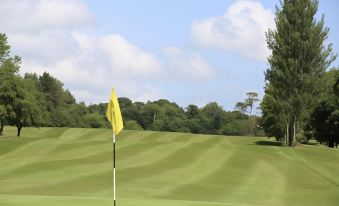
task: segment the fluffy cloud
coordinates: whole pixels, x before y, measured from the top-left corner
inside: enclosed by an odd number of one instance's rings
[[[153,54],[144,51],[140,48],[129,43],[120,35],[112,34],[113,35],[104,36],[98,39],[98,43],[99,49],[103,51],[106,55],[112,67],[118,73],[131,75],[140,77],[141,75],[146,77],[150,76],[157,76],[161,71],[161,64]]]
[[[116,86],[120,96],[126,96],[138,101],[152,100],[165,97],[163,93],[151,83],[159,80],[170,81],[184,75],[186,80],[205,80],[212,76],[213,70],[207,61],[201,55],[182,51],[176,54],[165,52],[165,55],[156,55],[133,44],[119,34],[89,35],[84,28],[90,31],[96,24],[95,18],[85,3],[81,0],[7,0],[0,3],[0,24],[3,32],[7,34],[14,53],[21,56],[23,61],[21,72],[34,72],[40,74],[46,71],[62,81],[79,100],[89,103],[95,103],[105,101],[112,86]]]
[[[62,59],[66,58],[77,51],[77,41],[72,37],[71,33],[62,31],[54,31],[44,30],[39,33],[33,34],[32,33],[16,32],[13,33],[7,32],[10,43],[13,51],[18,54],[24,58],[24,60],[28,59],[39,60],[43,64],[47,64]]]
[[[270,28],[274,26],[274,15],[270,9],[265,9],[259,2],[242,0],[238,1],[231,5],[223,16],[215,17],[210,17],[202,20],[196,21],[192,24],[191,31],[191,36],[194,43],[195,44],[201,47],[208,48],[214,48],[237,53],[257,60],[264,61],[269,54],[269,52],[266,46],[265,37],[265,32]]]
[[[26,1],[18,0],[2,0],[0,7],[0,23],[2,30],[9,32],[22,32],[26,33],[31,32],[40,32],[41,30],[50,29],[60,30],[86,27],[95,23],[95,18],[83,1],[79,0],[24,0]]]
[[[199,54],[195,53],[191,54],[192,53],[182,51],[180,48],[174,47],[168,47],[164,49],[164,52],[168,58],[168,65],[169,71],[173,74],[170,76],[174,76],[179,79],[192,79],[197,81],[202,80],[207,80],[211,79],[214,75],[214,69],[210,65],[208,61]]]
[[[83,33],[76,32],[69,35],[66,42],[72,42],[64,45],[64,49],[69,51],[66,54],[61,52],[60,57],[43,60],[38,57],[44,56],[45,50],[39,50],[32,48],[32,51],[36,52],[34,56],[27,58],[23,56],[22,72],[35,72],[40,74],[46,70],[64,82],[71,90],[79,100],[90,102],[98,102],[103,101],[103,97],[107,98],[105,91],[110,91],[110,87],[115,86],[121,91],[121,95],[128,96],[140,101],[146,101],[150,99],[158,99],[160,92],[148,85],[138,84],[138,80],[146,80],[158,78],[163,71],[161,64],[154,55],[130,43],[118,34],[113,34],[91,37]],[[52,48],[50,52],[46,47],[48,54],[58,53],[58,46]],[[63,44],[63,38],[55,38],[53,44]]]

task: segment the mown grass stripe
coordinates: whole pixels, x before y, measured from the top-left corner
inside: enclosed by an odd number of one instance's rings
[[[181,148],[177,148],[169,154],[161,159],[153,163],[140,166],[136,166],[117,170],[117,174],[119,175],[118,180],[127,184],[128,184],[139,179],[152,178],[158,175],[171,170],[180,168],[184,167],[197,159],[205,153],[198,148],[201,147],[207,147],[220,142],[220,139],[207,139],[202,143],[190,143],[185,146]]]
[[[201,135],[178,133],[135,131],[123,131],[117,138],[117,161],[118,172],[117,192],[121,205],[173,206],[250,205],[279,205],[300,206],[337,205],[339,198],[339,187],[328,180],[336,182],[339,177],[339,168],[335,162],[339,162],[339,150],[326,148],[320,145],[310,145],[294,148],[278,147],[265,138],[255,137],[230,137]],[[27,205],[75,205],[90,206],[89,202],[99,205],[108,205],[107,197],[112,197],[112,178],[111,174],[112,160],[111,129],[24,128],[22,138],[15,138],[15,128],[6,127],[5,136],[0,139],[0,148],[4,148],[0,154],[0,206]],[[97,197],[96,202],[89,199]],[[22,196],[33,193],[33,196]]]

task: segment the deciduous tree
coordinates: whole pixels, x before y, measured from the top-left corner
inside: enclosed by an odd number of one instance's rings
[[[271,89],[266,89],[265,95],[270,95],[270,101],[272,101],[272,108],[278,111],[276,115],[272,112],[267,111],[263,111],[264,114],[274,114],[275,118],[283,122],[284,137],[284,141],[290,145],[294,145],[296,141],[296,135],[299,133],[306,121],[312,108],[317,100],[315,97],[319,94],[319,90],[321,82],[318,81],[323,75],[332,62],[335,60],[336,56],[332,54],[332,44],[326,46],[325,42],[328,36],[329,29],[324,26],[324,15],[319,22],[315,18],[318,6],[318,0],[305,0],[301,1],[295,0],[285,0],[281,2],[281,7],[276,9],[275,28],[267,31],[267,41],[268,47],[272,52],[268,59],[269,67],[265,73],[265,78],[267,82],[266,88],[271,87]]]

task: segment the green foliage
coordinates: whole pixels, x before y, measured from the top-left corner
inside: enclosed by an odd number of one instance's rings
[[[128,130],[143,130],[143,128],[138,123],[136,120],[127,120],[129,121],[125,121],[124,124],[124,128]]]
[[[7,37],[4,33],[0,33],[0,64],[2,64],[5,60],[9,58],[10,52],[10,45],[8,44]]]
[[[259,93],[253,92],[248,92],[246,93],[247,97],[245,100],[245,106],[246,104],[249,108],[250,106],[250,115],[252,115],[252,111],[254,104],[254,103],[259,101],[258,94]]]
[[[235,123],[237,123],[237,127],[239,131],[238,134],[242,136],[257,136],[259,135],[261,130],[258,126],[259,126],[257,122],[259,121],[258,118],[259,117],[250,117],[250,118],[243,120],[239,120]]]
[[[258,94],[259,93],[253,92],[247,92],[246,94],[247,98],[242,102],[237,102],[234,109],[243,113],[246,113],[248,108],[250,108],[249,114],[251,117],[252,113],[253,107],[255,103],[259,101]]]
[[[244,102],[237,102],[234,109],[237,111],[244,113],[248,112],[247,111],[247,109],[248,105]]]
[[[186,108],[186,114],[189,119],[197,117],[199,114],[199,108],[195,105],[188,105]]]
[[[274,137],[278,140],[282,140],[284,138],[285,132],[285,126],[283,121],[282,121],[284,118],[282,109],[284,106],[283,102],[277,101],[273,96],[273,87],[269,85],[265,88],[266,93],[261,103],[262,113],[262,123],[261,123],[265,133],[268,137]]]
[[[20,134],[21,128],[27,126],[36,126],[83,127],[83,117],[87,112],[87,108],[84,103],[76,104],[75,100],[69,91],[63,89],[63,84],[45,71],[40,77],[36,74],[27,74],[23,77],[18,75],[21,61],[18,56],[11,57],[6,35],[0,33],[0,120],[1,125],[0,130],[0,134],[2,134],[4,124],[15,125],[18,129],[18,137]],[[103,120],[103,125],[106,125],[105,120]],[[90,128],[94,124],[88,124]],[[85,120],[89,120],[88,116]],[[103,118],[101,115],[101,121]]]
[[[322,93],[319,98],[320,102],[315,106],[311,113],[310,118],[307,123],[304,129],[306,134],[310,138],[315,138],[319,142],[327,145],[331,147],[339,143],[338,139],[339,135],[338,131],[337,115],[336,111],[339,111],[339,104],[338,98],[336,95],[336,91],[337,79],[339,74],[339,70],[333,69],[328,71],[321,80],[323,82],[322,89]]]
[[[187,129],[191,132],[194,133],[207,133],[207,132],[201,124],[201,119],[199,118],[190,118],[188,119],[187,119],[185,124]]]
[[[220,133],[224,135],[240,135],[241,133],[240,131],[238,122],[229,122],[222,126],[221,131]]]
[[[239,129],[238,120],[248,120],[248,116],[237,111],[233,112],[226,112],[221,106],[214,102],[208,104],[201,108],[200,108],[195,105],[188,105],[185,110],[176,104],[163,99],[157,101],[144,103],[137,102],[133,102],[127,98],[119,98],[119,102],[124,120],[125,124],[125,128],[160,131],[185,132],[208,134],[241,135],[256,135],[257,130],[251,121],[244,121],[241,125],[246,125],[249,129],[242,133]],[[92,105],[88,108],[94,108],[96,105]]]
[[[3,127],[6,121],[13,125],[16,125],[18,129],[18,136],[20,135],[20,131],[23,126],[39,125],[40,116],[40,112],[37,107],[37,103],[35,98],[29,91],[26,86],[27,86],[21,77],[16,73],[18,73],[21,61],[20,57],[16,56],[12,57],[10,55],[10,47],[7,42],[7,38],[5,34],[0,34],[0,100],[0,105],[1,109],[0,116],[0,134],[4,133],[3,132]]]
[[[268,48],[272,51],[272,55],[268,59],[270,67],[266,70],[265,77],[267,84],[265,94],[269,98],[265,98],[262,104],[263,114],[263,125],[269,136],[273,135],[282,140],[286,144],[291,145],[295,143],[297,135],[305,126],[314,105],[318,102],[322,82],[318,80],[323,77],[326,70],[335,59],[337,57],[332,54],[332,45],[324,45],[329,33],[329,29],[324,26],[324,16],[320,21],[316,21],[315,16],[318,6],[318,1],[314,0],[296,1],[290,1],[286,0],[281,2],[281,8],[277,8],[275,22],[276,27],[267,32],[267,40]],[[272,120],[271,124],[268,120]]]
[[[329,135],[328,132],[326,123],[328,119],[335,110],[335,109],[334,105],[329,102],[323,101],[317,106],[315,108],[311,116],[310,120],[310,124],[314,131],[314,135],[317,140],[321,143],[325,143],[327,142],[326,140]]]
[[[333,148],[334,146],[338,147],[339,141],[339,108],[338,108],[334,111],[333,111],[326,121],[326,129],[328,132],[328,146]]]
[[[104,128],[106,124],[105,121],[104,117],[98,113],[89,113],[85,115],[84,115],[81,122],[83,127],[98,128]]]
[[[0,105],[0,117],[5,117],[7,112],[6,109],[7,108],[3,105]]]
[[[14,125],[18,128],[18,132],[17,136],[20,136],[20,132],[22,127],[29,126],[39,126],[41,123],[41,117],[40,119],[41,112],[38,106],[37,100],[33,94],[26,88],[24,80],[19,77],[12,80],[14,91],[15,97],[11,103],[11,111],[7,119],[10,125]]]
[[[338,69],[336,75],[335,84],[333,86],[333,90],[336,96],[339,97],[339,74]]]

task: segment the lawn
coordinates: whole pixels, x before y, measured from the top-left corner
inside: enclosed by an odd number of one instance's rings
[[[339,205],[339,150],[326,148],[318,145],[305,145],[295,148],[279,147],[275,142],[263,137],[232,137],[162,132],[124,131],[117,137],[117,193],[119,206],[210,206],[298,206]],[[15,128],[5,127],[5,136],[0,137],[0,206],[7,206],[64,206],[104,206],[113,205],[112,176],[112,149],[111,130],[107,129],[31,128],[24,128],[20,138],[15,137]]]

